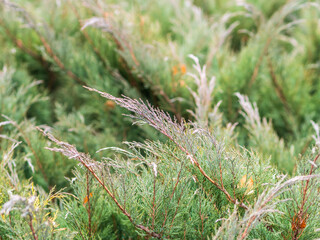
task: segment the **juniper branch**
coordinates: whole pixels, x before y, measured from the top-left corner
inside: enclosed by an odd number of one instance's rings
[[[213,179],[204,171],[192,150],[188,149],[188,143],[189,139],[185,132],[184,120],[178,122],[176,118],[172,119],[169,114],[157,108],[154,108],[149,102],[145,103],[140,99],[138,100],[134,99],[124,96],[120,98],[115,97],[107,93],[85,86],[83,87],[87,89],[98,93],[102,96],[108,99],[113,101],[120,106],[136,114],[137,115],[126,115],[128,116],[146,123],[160,132],[167,137],[174,143],[175,143],[180,150],[185,153],[187,157],[198,169],[203,176],[221,191],[225,194],[228,200],[234,204],[236,204],[245,209],[249,209],[244,203],[240,202],[235,198],[233,198],[225,188],[226,187],[220,185],[217,181]]]
[[[104,189],[123,214],[126,216],[135,227],[142,230],[149,235],[156,238],[160,239],[161,235],[155,232],[154,232],[147,227],[140,224],[135,223],[131,216],[119,202],[111,191],[104,183],[96,173],[95,170],[91,167],[94,160],[91,159],[90,156],[80,152],[72,145],[68,143],[59,140],[55,138],[52,134],[48,133],[37,127],[38,130],[43,133],[43,135],[47,137],[53,142],[59,146],[61,148],[45,148],[48,149],[48,150],[61,153],[70,159],[74,159],[78,161],[88,170]]]

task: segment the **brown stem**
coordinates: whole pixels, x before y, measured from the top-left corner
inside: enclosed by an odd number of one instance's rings
[[[180,202],[181,199],[184,191],[184,188],[182,188],[180,195],[178,200],[176,209],[173,217],[171,223],[169,232],[171,232],[172,226],[173,228],[173,223],[177,214],[179,208]]]
[[[297,214],[295,218],[295,215],[292,220],[292,224],[297,225],[298,225],[295,229],[292,238],[292,240],[296,240],[300,238],[301,235],[304,230],[304,228],[300,228],[300,225],[301,223],[306,221],[307,216],[305,216],[306,214],[304,210],[305,205],[307,201],[307,191],[309,186],[310,180],[309,178],[308,180],[306,180],[305,186],[303,190],[303,195],[301,205]],[[309,175],[311,175],[314,169],[314,165],[320,156],[320,154],[318,154],[313,161],[314,164],[311,164],[311,169],[310,167]]]
[[[306,202],[305,201],[307,190],[309,185],[310,179],[308,179],[307,181],[306,179],[305,189],[304,187],[303,195],[303,199],[302,204],[300,208],[300,211],[302,211],[304,206]],[[318,159],[320,156],[320,154],[318,154],[315,158],[313,162],[315,164]],[[311,168],[309,174],[310,175],[312,174],[314,167],[313,163],[311,166]]]
[[[182,162],[180,170],[178,174],[176,182],[171,194],[170,198],[170,202],[171,201],[173,197],[176,190],[176,188],[178,184],[180,179],[180,175],[182,170],[182,168],[184,164]],[[164,220],[163,222],[162,227],[164,230],[164,225],[165,225],[167,218],[168,212],[166,209],[165,214]]]
[[[87,171],[86,176],[87,193],[87,197],[88,209],[88,222],[89,234],[88,238],[91,239],[92,232],[91,225],[91,213],[90,198],[90,194],[89,177],[89,171]]]
[[[166,136],[174,143],[178,146],[180,150],[181,150],[191,159],[193,163],[199,170],[201,174],[215,186],[225,194],[228,200],[237,205],[245,209],[249,209],[248,208],[245,204],[241,202],[240,203],[236,200],[238,199],[233,199],[226,189],[222,186],[219,185],[218,182],[209,177],[206,173],[202,168],[194,155],[190,153],[187,149],[174,140],[171,135],[164,130],[160,129],[159,130],[160,132]],[[147,119],[153,126],[157,126],[157,125],[152,119],[148,118]]]
[[[221,187],[224,188],[222,174],[222,169],[221,162],[221,158],[219,164],[220,173],[220,177]]]
[[[166,133],[162,131],[161,132],[165,135],[178,146],[181,150],[187,154],[187,156],[191,158],[193,163],[194,163],[202,175],[208,180],[215,186],[224,193],[229,201],[240,206],[241,208],[248,209],[248,208],[245,204],[241,202],[239,203],[237,200],[237,199],[232,198],[228,191],[226,190],[224,186],[220,186],[216,181],[209,177],[206,173],[202,168],[199,163],[193,155],[189,153],[190,152],[174,140],[171,136]]]
[[[257,216],[256,215],[254,216],[249,220],[247,225],[242,235],[241,236],[241,240],[245,239],[248,233],[248,231],[252,223],[253,223]]]
[[[31,213],[29,214],[29,218],[30,222],[29,220],[29,226],[31,230],[34,240],[38,240],[38,238],[33,227],[32,221],[33,219],[32,220],[32,215],[31,214],[33,213]]]
[[[201,199],[199,196],[199,214],[201,221],[201,239],[204,239],[203,232],[204,227],[203,216],[201,212]]]

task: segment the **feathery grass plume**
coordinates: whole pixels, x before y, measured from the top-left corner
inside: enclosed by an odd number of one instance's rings
[[[221,240],[219,239],[227,240],[236,239],[236,238],[239,234],[239,214],[237,209],[235,205],[233,212],[231,213],[227,219],[219,219],[216,221],[221,221],[222,223],[220,227],[216,230],[215,234],[212,238],[212,240]]]
[[[188,71],[188,75],[192,77],[195,81],[197,91],[193,91],[189,86],[188,88],[193,97],[195,104],[195,111],[189,110],[188,111],[195,119],[198,125],[214,133],[217,138],[224,138],[227,144],[231,143],[236,139],[236,135],[235,128],[239,123],[227,123],[226,126],[223,126],[223,113],[218,109],[222,102],[221,100],[216,103],[212,109],[212,105],[214,100],[213,92],[215,88],[216,84],[216,79],[214,76],[208,81],[206,74],[206,64],[201,68],[198,58],[190,53],[189,57],[195,62],[193,66],[196,71],[196,74],[190,73]]]
[[[312,127],[314,128],[315,134],[316,135],[312,135],[312,137],[314,140],[317,147],[319,147],[320,145],[320,136],[319,125],[313,121],[311,120]]]
[[[285,146],[284,140],[279,138],[279,137],[273,128],[271,121],[268,122],[266,118],[261,119],[257,105],[254,101],[253,105],[249,100],[248,97],[239,93],[234,94],[238,97],[240,105],[242,108],[241,114],[245,119],[245,128],[249,131],[250,135],[250,140],[248,143],[249,146],[257,149],[257,151],[264,155],[263,159],[271,158],[271,163],[277,166],[280,170],[292,172],[295,165],[295,153],[294,146],[289,147]],[[274,148],[275,145],[278,148]]]
[[[188,73],[195,81],[197,88],[197,93],[189,88],[189,92],[190,91],[194,99],[196,105],[195,108],[195,112],[189,111],[200,125],[206,128],[208,124],[208,120],[209,116],[217,125],[221,120],[222,116],[218,113],[218,108],[221,102],[218,102],[211,113],[211,106],[213,98],[212,94],[214,90],[215,84],[215,79],[214,75],[208,82],[206,74],[206,66],[201,67],[198,58],[190,54],[189,56],[194,62],[193,66],[196,71],[198,75],[192,74],[193,73]]]

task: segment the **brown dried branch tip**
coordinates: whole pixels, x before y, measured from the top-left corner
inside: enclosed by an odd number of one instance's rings
[[[140,99],[138,100],[134,99],[124,96],[120,98],[115,97],[109,94],[89,87],[82,86],[90,91],[98,92],[102,96],[113,101],[120,106],[136,114],[134,115],[126,115],[132,118],[148,124],[169,138],[172,142],[176,144],[178,148],[184,152],[193,165],[195,165],[203,176],[208,180],[216,187],[225,194],[228,200],[234,204],[238,205],[245,210],[249,208],[242,202],[240,202],[227,191],[223,185],[213,178],[208,175],[201,166],[198,160],[192,145],[193,141],[193,136],[186,135],[186,129],[185,127],[186,123],[183,118],[179,123],[176,118],[172,119],[170,115],[162,110],[158,108],[154,108],[149,102],[145,103]],[[204,131],[204,130],[198,129],[194,131]],[[215,140],[212,137],[213,145]]]
[[[38,130],[43,133],[43,135],[47,137],[53,142],[57,144],[60,148],[52,148],[46,147],[48,150],[61,153],[70,159],[74,159],[78,161],[88,170],[104,189],[112,199],[123,214],[127,216],[127,217],[133,225],[137,228],[142,230],[149,235],[156,238],[161,238],[160,234],[154,232],[147,227],[135,223],[131,216],[119,202],[116,198],[114,194],[112,192],[104,183],[102,179],[100,179],[93,167],[95,164],[93,159],[91,159],[89,155],[79,152],[78,151],[75,146],[72,145],[68,143],[61,141],[57,139],[51,134],[37,127]]]

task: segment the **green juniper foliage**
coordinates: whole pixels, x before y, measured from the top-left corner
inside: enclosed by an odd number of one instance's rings
[[[320,7],[319,1],[290,0],[225,1],[219,0],[133,0],[83,0],[79,1],[19,0],[0,0],[0,239],[218,239],[320,239],[319,191],[320,131],[319,93]]]

